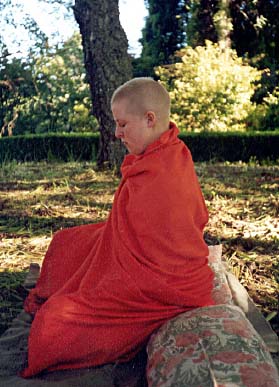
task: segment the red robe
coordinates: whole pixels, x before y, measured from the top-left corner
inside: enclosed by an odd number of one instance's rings
[[[208,214],[195,172],[190,152],[183,142],[177,138],[178,130],[173,123],[141,156],[127,155],[122,165],[122,179],[116,192],[112,209],[107,222],[75,227],[58,232],[54,237],[47,252],[37,286],[30,294],[25,304],[25,311],[36,314],[30,332],[28,366],[22,373],[22,377],[29,377],[44,370],[48,371],[96,366],[110,362],[129,360],[146,343],[151,333],[169,319],[190,309],[213,304],[211,297],[213,274],[208,265],[208,248],[203,239],[203,229],[208,220]]]

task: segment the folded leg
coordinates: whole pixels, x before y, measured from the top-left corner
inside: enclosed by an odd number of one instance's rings
[[[53,294],[63,287],[64,285],[80,267],[89,253],[95,246],[100,234],[104,223],[100,223],[96,224],[92,224],[74,227],[57,232],[54,236],[50,244],[44,259],[40,275],[36,287],[30,293],[25,302],[24,309],[29,313],[34,315],[45,301],[47,299]]]

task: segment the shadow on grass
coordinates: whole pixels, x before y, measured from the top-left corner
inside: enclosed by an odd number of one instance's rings
[[[17,190],[22,191],[32,191],[36,189],[41,183],[35,181],[33,182],[24,182],[12,181],[10,182],[0,182],[0,191],[4,191],[2,192],[9,191],[13,191]]]
[[[95,190],[100,190],[107,189],[108,185],[111,186],[111,190],[115,191],[115,190],[119,182],[109,183],[106,181],[78,181],[74,179],[72,180],[68,178],[66,179],[57,179],[45,181],[36,180],[32,180],[28,182],[8,181],[10,182],[0,182],[0,191],[32,191],[38,188],[46,192],[55,187],[59,187],[68,186],[70,187],[75,186],[81,189],[88,188]]]
[[[240,236],[229,238],[214,235],[208,232],[206,232],[204,236],[205,241],[208,245],[225,244],[232,246],[240,246],[244,248],[248,252],[259,248],[263,251],[265,255],[274,254],[277,250],[279,253],[279,240],[263,240],[256,238],[245,238]]]
[[[14,215],[2,215],[0,219],[0,233],[5,234],[12,234],[13,236],[17,236],[28,235],[32,234],[33,236],[46,235],[59,230],[63,228],[67,228],[76,226],[84,224],[89,224],[96,223],[102,220],[98,219],[71,218],[64,218],[63,216],[53,217],[44,217],[40,216],[36,217],[25,216],[19,217],[13,214]]]
[[[19,314],[23,307],[23,303],[28,293],[22,285],[27,275],[27,271],[18,271],[14,272],[10,271],[4,271],[0,273],[0,317],[1,315],[0,324],[0,335],[7,329],[14,318]]]
[[[50,208],[54,205],[61,205],[60,209],[63,210],[63,206],[72,205],[76,205],[85,207],[83,209],[84,212],[89,206],[89,209],[93,211],[95,209],[111,209],[112,205],[112,203],[108,203],[108,202],[104,200],[102,201],[98,201],[94,200],[94,195],[90,195],[88,196],[84,195],[80,197],[73,195],[70,193],[63,193],[59,194],[52,194],[48,195],[48,200],[50,201],[51,200]],[[16,203],[15,200],[14,203]]]

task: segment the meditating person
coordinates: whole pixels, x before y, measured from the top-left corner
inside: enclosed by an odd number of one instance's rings
[[[170,98],[165,88],[159,83],[150,78],[135,78],[120,86],[112,95],[111,106],[116,125],[115,135],[122,141],[129,151],[121,167],[122,179],[115,194],[113,206],[107,221],[97,224],[78,226],[60,231],[55,234],[44,259],[40,276],[36,286],[30,293],[25,303],[25,310],[34,316],[29,338],[28,353],[28,367],[21,372],[22,377],[30,377],[43,371],[50,371],[90,367],[118,361],[123,362],[131,359],[147,342],[151,334],[172,317],[194,308],[212,305],[211,291],[213,286],[213,273],[208,265],[208,248],[203,238],[203,231],[208,219],[208,214],[195,172],[190,152],[183,142],[178,139],[178,128],[170,120]]]

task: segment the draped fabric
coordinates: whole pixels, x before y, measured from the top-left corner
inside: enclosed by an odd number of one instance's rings
[[[150,335],[167,320],[181,313],[194,308],[213,304],[211,297],[213,274],[208,265],[208,248],[203,238],[203,229],[208,220],[208,215],[195,172],[190,152],[183,142],[178,139],[178,130],[172,122],[169,130],[165,132],[139,156],[127,155],[121,167],[122,179],[115,195],[112,210],[106,222],[98,224],[80,226],[60,231],[54,237],[47,252],[38,283],[25,302],[25,310],[35,315],[30,334],[28,366],[22,373],[22,377],[29,377],[43,371],[89,367],[117,361],[126,361],[136,354],[146,343]]]

